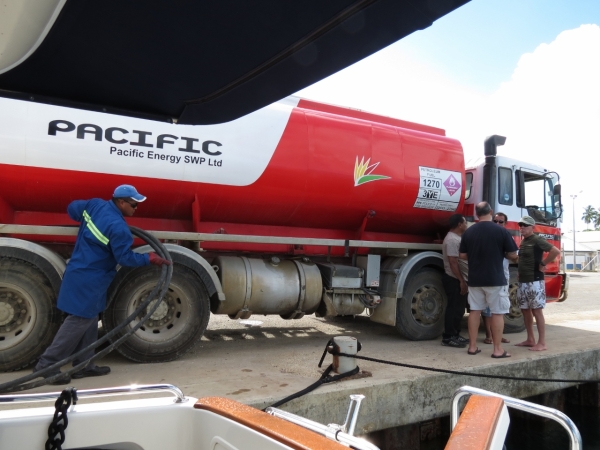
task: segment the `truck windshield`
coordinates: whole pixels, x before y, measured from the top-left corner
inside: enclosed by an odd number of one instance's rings
[[[537,174],[524,172],[525,207],[529,215],[534,218],[536,222],[541,223],[556,224],[556,220],[560,217],[560,200],[559,195],[554,195],[554,187],[558,182],[558,176],[554,173]]]

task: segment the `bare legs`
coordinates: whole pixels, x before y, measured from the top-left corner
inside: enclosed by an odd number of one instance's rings
[[[520,343],[516,344],[516,346],[531,347],[535,346],[535,338],[533,330],[533,315],[531,309],[521,309],[523,316],[527,334],[527,339]]]
[[[490,343],[490,341],[494,341],[492,339],[491,321],[491,317],[489,317],[483,316],[484,326],[485,324],[486,334],[485,343]]]
[[[492,344],[493,343],[492,334],[492,317],[489,317],[483,316],[483,319],[486,331],[486,337],[484,341],[484,343],[488,344]],[[510,340],[506,339],[507,338],[502,337],[502,343],[510,343]]]
[[[484,317],[485,323],[490,325],[490,333],[494,345],[493,356],[500,356],[505,353],[502,347],[503,340],[504,318],[504,314],[492,314],[492,317]],[[477,339],[479,331],[481,311],[471,310],[468,319],[469,344],[468,351],[470,353],[477,351]],[[507,352],[507,356],[511,356]]]
[[[469,343],[468,352],[472,353],[477,350],[477,343],[476,343],[479,330],[480,323],[481,311],[471,310],[469,314],[468,321],[468,327]]]
[[[520,343],[516,344],[516,346],[530,347],[529,350],[536,351],[542,351],[547,349],[545,342],[545,321],[542,307],[537,309],[522,309],[527,333],[527,339]],[[534,317],[538,329],[539,337],[538,343],[536,344],[533,327],[534,321]]]
[[[533,346],[528,350],[535,351],[542,351],[547,349],[545,341],[545,321],[542,307],[537,309],[533,309],[532,311],[535,318],[539,336],[538,343]]]
[[[491,320],[491,324],[492,338],[494,347],[493,356],[500,356],[505,353],[502,347],[502,337],[504,326],[504,314],[492,314]],[[508,353],[506,356],[510,356]]]

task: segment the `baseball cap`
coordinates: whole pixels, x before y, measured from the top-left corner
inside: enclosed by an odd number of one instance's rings
[[[115,198],[130,198],[138,202],[142,202],[146,200],[146,197],[138,193],[134,186],[130,185],[119,185],[115,190],[113,196]]]
[[[535,221],[532,217],[528,216],[523,216],[519,221],[519,226],[520,224],[524,224],[530,226],[531,226],[535,225]]]

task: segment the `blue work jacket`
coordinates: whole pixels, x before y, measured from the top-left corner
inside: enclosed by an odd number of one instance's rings
[[[149,264],[149,255],[135,253],[130,249],[134,239],[121,212],[113,202],[100,199],[90,200],[76,200],[69,204],[67,212],[73,220],[81,222],[74,250],[66,268],[59,294],[57,306],[60,310],[73,315],[86,318],[93,318],[106,309],[107,291],[116,273],[116,266],[143,266]]]

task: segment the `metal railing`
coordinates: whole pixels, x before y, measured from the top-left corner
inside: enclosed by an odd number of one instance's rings
[[[378,447],[364,440],[319,423],[276,408],[268,407],[265,412],[301,426],[326,437],[332,440],[352,447],[359,450],[379,450]]]
[[[265,412],[276,417],[283,419],[308,429],[332,440],[359,450],[379,450],[378,447],[361,438],[353,436],[357,420],[361,402],[365,397],[357,393],[356,395],[350,395],[350,404],[344,425],[331,424],[325,425],[279,409],[271,407],[266,408]]]
[[[84,390],[75,390],[79,399],[86,397],[101,396],[128,395],[161,392],[169,392],[175,396],[175,403],[185,403],[187,399],[179,388],[173,385],[167,384],[157,384],[153,385],[133,385],[109,388],[92,389]],[[55,401],[61,394],[61,392],[50,392],[48,393],[38,393],[10,395],[0,395],[0,404],[15,403],[22,403],[48,401]]]
[[[553,420],[557,422],[564,427],[570,437],[570,450],[582,450],[582,440],[578,429],[571,419],[563,413],[555,409],[539,405],[519,399],[513,398],[477,388],[468,386],[463,386],[455,391],[452,402],[451,411],[451,433],[457,423],[459,415],[459,401],[465,396],[473,394],[484,396],[496,397],[502,399],[507,407],[517,409],[532,414]]]

